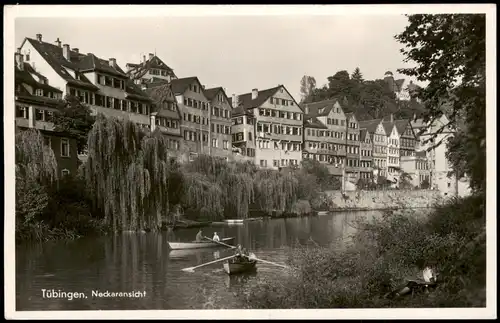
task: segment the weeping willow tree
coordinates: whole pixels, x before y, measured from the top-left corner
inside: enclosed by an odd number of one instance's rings
[[[292,207],[293,203],[297,201],[299,184],[298,179],[294,176],[293,172],[282,172],[271,170],[261,170],[256,173],[254,182],[257,197],[256,202],[257,206],[262,210],[268,212],[276,211],[281,212],[289,211]]]
[[[15,165],[16,187],[16,232],[22,225],[28,224],[43,212],[48,203],[49,197],[47,191],[47,187],[58,180],[57,163],[54,153],[49,146],[44,144],[44,138],[38,130],[34,129],[17,132],[15,139]]]
[[[217,219],[222,217],[245,218],[248,216],[248,209],[249,205],[253,200],[253,177],[252,168],[248,165],[232,162],[228,163],[223,159],[206,155],[201,155],[192,162],[185,165],[185,179],[184,202],[186,206],[194,209],[206,216]]]
[[[172,169],[167,148],[167,142],[163,135],[157,131],[151,134],[146,134],[134,123],[129,120],[125,120],[106,117],[100,114],[88,136],[88,158],[84,167],[84,174],[87,185],[92,191],[95,205],[104,211],[104,222],[115,230],[141,230],[146,229],[157,230],[162,226],[162,216],[169,213],[169,182]]]

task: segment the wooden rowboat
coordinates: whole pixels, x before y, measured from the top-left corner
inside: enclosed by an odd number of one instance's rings
[[[244,220],[242,219],[225,219],[227,220],[223,220],[227,223],[231,224],[242,223],[243,225]]]
[[[217,242],[213,242],[206,240],[208,241],[204,241],[180,242],[168,242],[168,244],[171,250],[188,249],[210,248],[217,247],[221,247],[221,244],[215,243]],[[236,238],[234,237],[229,237],[227,238],[221,239],[221,242],[228,244],[229,244]]]
[[[224,272],[230,275],[248,272],[252,271],[256,269],[257,260],[242,260],[232,259],[230,260],[225,262],[223,265]]]

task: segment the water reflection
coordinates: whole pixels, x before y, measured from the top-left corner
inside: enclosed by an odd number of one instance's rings
[[[190,250],[169,250],[167,241],[193,241],[199,229],[188,229],[159,233],[137,234],[133,233],[112,235],[96,238],[87,238],[69,242],[52,242],[18,247],[16,254],[16,310],[87,310],[134,309],[177,309],[204,308],[207,296],[202,291],[209,291],[218,297],[225,309],[242,307],[234,294],[245,288],[251,280],[257,277],[279,278],[284,272],[271,264],[259,263],[256,272],[243,275],[227,276],[222,269],[222,261],[196,269],[194,273],[183,272],[183,268],[195,266],[231,255],[233,251],[225,248]],[[343,239],[356,230],[350,223],[360,216],[369,217],[377,216],[376,212],[336,213],[322,216],[247,222],[243,225],[209,227],[203,229],[203,234],[210,237],[216,231],[221,239],[225,237],[235,237],[234,244],[240,244],[260,258],[280,263],[284,263],[287,257],[286,248],[313,240],[316,244],[324,246],[338,239]],[[88,299],[43,299],[42,289],[50,289],[86,293]],[[146,298],[92,298],[92,291],[128,292],[137,291],[146,291]]]

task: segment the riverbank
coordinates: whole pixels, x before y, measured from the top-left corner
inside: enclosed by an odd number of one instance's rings
[[[434,210],[424,219],[408,210],[400,212],[387,212],[383,218],[372,222],[361,222],[356,226],[359,228],[350,245],[339,248],[335,245],[328,247],[303,246],[292,251],[289,256],[288,264],[293,268],[292,274],[279,281],[265,281],[259,280],[249,288],[250,294],[245,300],[250,308],[384,308],[407,307],[459,307],[486,306],[486,267],[485,200],[484,196],[472,196],[434,205]],[[429,265],[438,275],[438,288],[429,294],[424,293],[393,299],[386,298],[386,295],[397,290],[406,284],[408,278],[422,278],[422,269]]]

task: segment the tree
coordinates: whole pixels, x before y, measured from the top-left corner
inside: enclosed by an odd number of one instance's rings
[[[399,69],[400,73],[411,76],[416,76],[419,81],[427,81],[428,85],[418,91],[418,96],[425,105],[426,111],[423,116],[425,121],[431,121],[440,116],[444,105],[449,105],[451,109],[447,115],[451,125],[456,127],[457,131],[447,145],[449,150],[447,157],[452,164],[456,174],[459,178],[465,174],[469,175],[471,188],[479,192],[484,192],[486,187],[486,124],[485,120],[486,104],[486,91],[485,14],[420,14],[416,15],[408,15],[409,24],[402,33],[394,37],[405,46],[400,51],[406,56],[405,61],[412,61],[416,67]],[[434,139],[445,127],[441,127],[430,140]],[[436,146],[445,143],[437,141]]]
[[[310,76],[304,75],[301,80],[300,85],[301,99],[302,103],[307,97],[309,97],[316,87],[316,82],[315,78]]]
[[[360,67],[356,67],[354,71],[351,76],[351,79],[355,81],[355,82],[362,83],[364,82],[363,76],[359,68]]]
[[[95,117],[91,115],[91,109],[81,102],[79,98],[68,94],[58,107],[57,111],[54,115],[53,121],[55,126],[55,131],[62,131],[67,132],[75,137],[77,141],[78,154],[84,152],[87,148],[87,144],[88,134],[92,127],[95,121]]]

